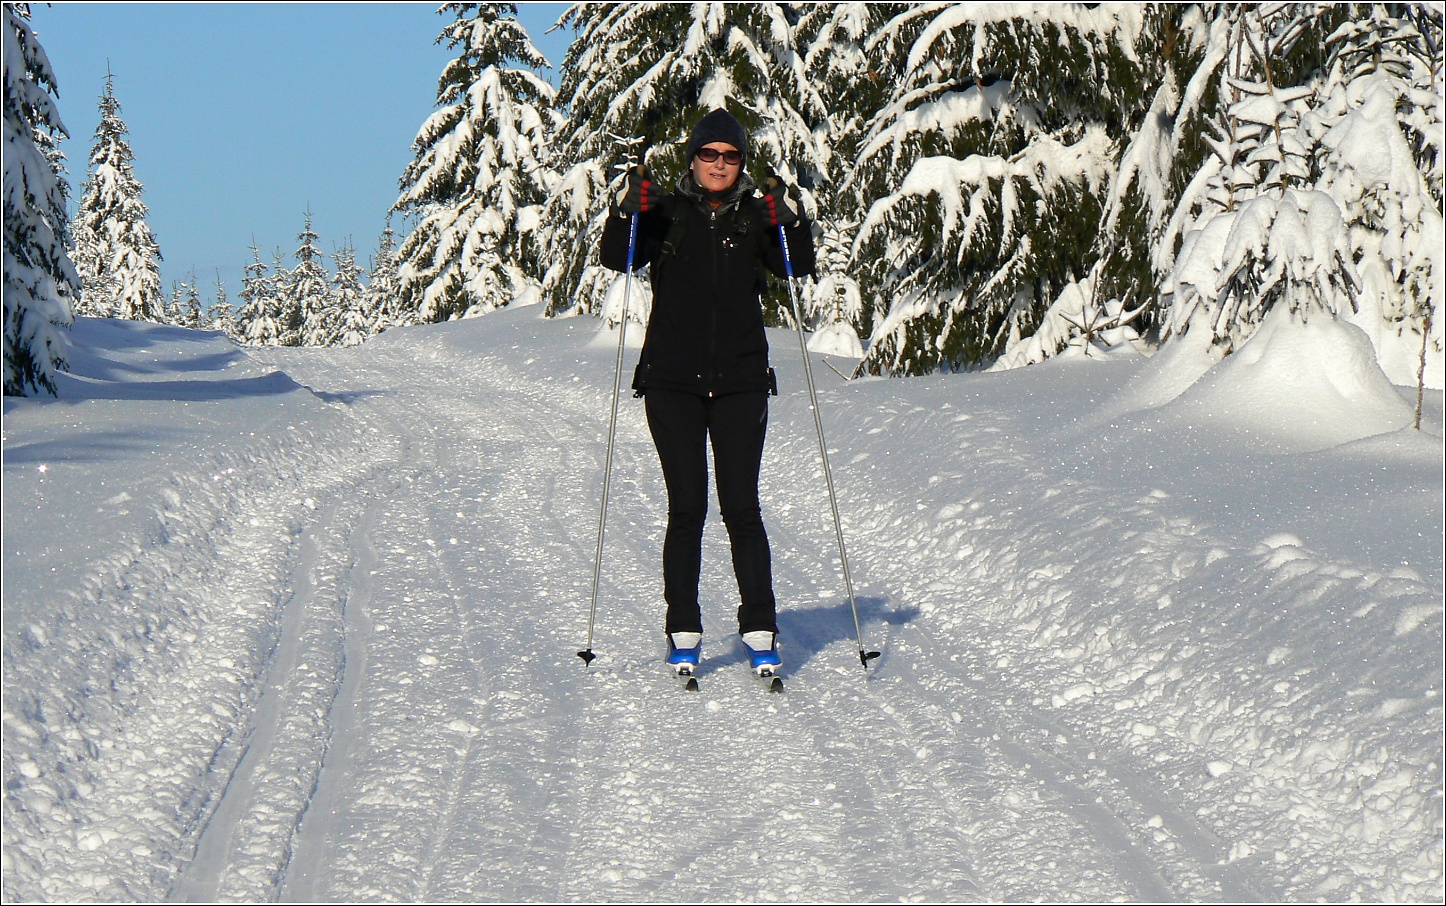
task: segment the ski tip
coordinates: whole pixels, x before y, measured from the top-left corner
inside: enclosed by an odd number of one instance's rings
[[[589,666],[596,656],[591,649],[577,652],[578,657],[584,660],[585,664]]]
[[[782,693],[784,690],[783,680],[779,677],[774,676],[770,682],[768,691],[771,693]]]
[[[700,689],[698,681],[695,677],[689,676],[688,680],[685,686],[685,690],[691,692],[698,692]]]

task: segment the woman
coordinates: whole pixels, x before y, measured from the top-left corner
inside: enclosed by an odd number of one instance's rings
[[[778,227],[786,231],[794,276],[806,276],[815,270],[811,231],[797,200],[777,179],[761,198],[745,171],[747,135],[739,121],[720,108],[704,116],[695,127],[684,152],[690,166],[672,193],[661,195],[644,167],[630,171],[603,231],[601,261],[612,270],[626,270],[630,216],[638,214],[634,268],[651,265],[653,304],[633,388],[644,399],[650,431],[657,449],[668,493],[668,525],[662,552],[669,664],[680,674],[690,674],[700,660],[702,625],[698,596],[702,537],[707,504],[707,447],[711,441],[721,513],[728,532],[741,601],[738,611],[739,631],[755,671],[772,675],[780,666],[769,546],[759,506],[758,481],[766,428],[768,396],[777,392],[768,354],[760,297],[768,271],[783,277],[785,268]]]

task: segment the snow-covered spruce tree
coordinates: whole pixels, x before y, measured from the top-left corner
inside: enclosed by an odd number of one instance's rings
[[[863,200],[873,200],[859,230],[854,253],[867,307],[863,326],[873,335],[864,366],[871,373],[916,374],[939,368],[977,367],[999,356],[1011,331],[1030,332],[1051,300],[1088,273],[1102,211],[1100,202],[1129,124],[1138,118],[1143,95],[1140,46],[1147,8],[1136,4],[1065,4],[1031,5],[931,3],[909,6],[880,25],[866,44],[870,66],[891,89],[885,106],[867,124],[849,187]]]
[[[995,368],[1017,367],[1038,362],[1071,348],[1088,355],[1097,347],[1109,347],[1157,333],[1160,319],[1159,290],[1171,267],[1179,236],[1168,231],[1182,192],[1210,153],[1203,131],[1203,117],[1215,107],[1218,69],[1225,45],[1220,6],[1205,8],[1198,4],[1152,4],[1145,8],[1137,40],[1138,87],[1122,117],[1125,139],[1104,196],[1102,219],[1080,279],[1059,289],[1042,314],[1019,311],[1033,321],[1032,333],[1022,317],[1009,324],[1009,338]]]
[[[286,254],[278,244],[273,250],[273,258],[270,268],[269,281],[276,298],[275,309],[277,326],[281,332],[278,336],[279,345],[298,345],[299,340],[285,337],[288,329],[299,338],[302,322],[301,309],[291,289],[294,277],[292,269],[286,266]]]
[[[318,237],[312,228],[312,215],[309,209],[305,213],[304,229],[297,237],[302,243],[293,255],[297,265],[289,270],[282,292],[282,322],[281,345],[294,346],[326,346],[335,331],[338,314],[332,304],[330,284],[331,276],[322,262],[323,254],[317,244]]]
[[[173,284],[173,291],[168,313],[167,322],[182,327],[193,329],[200,329],[204,326],[202,306],[194,272],[190,272],[186,278]]]
[[[356,265],[354,248],[349,242],[332,255],[336,270],[332,280],[331,301],[336,313],[336,327],[325,345],[334,346],[353,346],[362,344],[371,334],[368,313],[365,309],[366,297],[365,287],[361,283],[361,268]]]
[[[67,249],[73,264],[75,259],[75,248],[69,220],[69,204],[71,196],[71,187],[68,180],[67,158],[60,146],[60,135],[52,134],[48,129],[36,128],[33,133],[36,146],[51,165],[59,188],[60,205],[55,208],[58,238]],[[56,287],[71,314],[80,314],[80,286],[61,282]]]
[[[807,344],[815,352],[858,358],[863,356],[861,341],[854,325],[860,321],[865,310],[859,285],[851,273],[851,243],[848,239],[858,224],[850,222],[841,223],[833,222],[824,224],[817,255],[818,275],[809,281],[805,293],[809,303],[805,317],[811,321],[806,326],[815,331]]]
[[[66,215],[63,182],[53,160],[47,158],[45,145],[36,143],[37,133],[53,138],[67,135],[53,98],[57,82],[46,55],[29,24],[29,5],[7,3],[4,53],[5,87],[4,116],[4,395],[22,395],[41,390],[55,394],[54,372],[65,368],[62,331],[73,322],[68,300],[79,294],[80,281],[66,244]]]
[[[1226,356],[1250,338],[1269,312],[1282,303],[1301,321],[1318,314],[1337,316],[1351,311],[1360,285],[1341,208],[1330,194],[1315,189],[1314,140],[1302,123],[1315,97],[1328,36],[1350,11],[1344,8],[1281,4],[1231,6],[1222,15],[1223,54],[1218,76],[1218,112],[1205,121],[1212,153],[1183,194],[1173,221],[1185,224],[1181,246],[1162,288],[1169,307],[1163,326],[1165,339],[1194,330],[1210,331],[1213,352]]]
[[[858,331],[864,316],[862,292],[850,254],[862,217],[872,199],[864,199],[859,186],[848,179],[861,148],[865,127],[887,103],[891,86],[883,74],[873,67],[865,48],[870,38],[882,25],[909,8],[899,3],[839,3],[803,5],[795,41],[804,52],[804,68],[824,114],[814,132],[820,136],[823,153],[815,190],[818,255],[818,275],[805,283],[801,299],[808,325],[816,331],[810,342],[811,348],[855,357],[863,354]]]
[[[520,297],[536,294],[542,270],[536,240],[540,209],[552,182],[546,163],[551,137],[562,121],[554,107],[555,89],[531,70],[550,66],[516,18],[515,3],[447,3],[440,11],[456,16],[437,39],[460,51],[439,78],[438,109],[422,126],[413,145],[417,156],[401,178],[402,192],[392,210],[417,215],[416,225],[401,245],[398,268],[403,302],[424,323],[477,315],[502,307]]]
[[[401,296],[397,257],[396,234],[388,222],[379,240],[377,252],[373,257],[367,283],[365,308],[369,315],[368,335],[375,335],[393,327],[404,326],[417,323],[412,312],[405,308]]]
[[[240,294],[242,305],[236,314],[236,330],[241,342],[255,346],[268,346],[281,345],[281,301],[269,266],[260,259],[258,246],[254,245],[250,247],[253,253],[253,262],[245,267]]]
[[[233,308],[229,301],[225,284],[218,268],[215,272],[215,288],[214,301],[207,311],[206,321],[209,329],[223,332],[228,337],[235,341],[240,339]]]
[[[182,298],[181,282],[173,280],[170,293],[163,307],[163,316],[160,323],[177,324],[181,321]]]
[[[134,156],[127,139],[128,129],[120,115],[120,106],[114,95],[113,75],[109,74],[99,104],[101,114],[89,161],[88,175],[72,226],[76,248],[76,263],[82,278],[82,311],[91,315],[160,322],[166,320],[164,298],[159,271],[160,251],[146,218],[148,210],[141,198],[143,187],[134,174]]]
[[[825,169],[827,157],[822,102],[805,73],[803,55],[796,46],[798,9],[788,3],[574,4],[561,19],[578,31],[563,63],[559,102],[571,113],[558,143],[558,181],[544,210],[549,267],[542,285],[549,315],[601,312],[616,274],[598,266],[597,246],[608,207],[609,190],[621,181],[625,167],[645,155],[648,166],[667,184],[684,174],[681,152],[694,122],[710,109],[727,108],[750,132],[750,173],[759,181],[773,165],[788,179],[806,184]]]
[[[1372,4],[1341,25],[1327,42],[1332,50],[1319,105],[1305,119],[1318,136],[1319,188],[1340,203],[1361,284],[1355,311],[1345,315],[1372,337],[1380,366],[1395,383],[1405,385],[1427,379],[1439,389],[1442,374],[1441,279],[1446,270],[1443,254],[1441,138],[1442,11],[1422,5]]]

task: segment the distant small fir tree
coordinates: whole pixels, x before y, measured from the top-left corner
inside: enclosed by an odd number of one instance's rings
[[[396,233],[388,223],[379,239],[377,252],[373,257],[365,292],[365,310],[368,317],[368,336],[380,333],[390,328],[415,323],[401,298],[396,249]]]
[[[234,341],[239,341],[240,337],[237,330],[234,311],[228,297],[225,283],[222,278],[219,269],[215,270],[215,288],[213,304],[208,308],[206,318],[209,329],[223,332],[226,336]]]
[[[191,271],[181,285],[182,291],[178,315],[179,319],[173,322],[180,326],[192,329],[203,329],[206,325],[199,289],[194,271]]]
[[[270,346],[281,345],[281,298],[277,291],[272,269],[260,259],[259,247],[252,244],[253,262],[246,266],[239,295],[243,303],[236,313],[236,330],[243,343],[254,346]]]
[[[332,346],[351,346],[360,345],[371,335],[368,314],[365,309],[366,295],[361,280],[362,270],[356,265],[354,248],[348,243],[332,255],[336,271],[332,279],[330,303],[335,314],[335,327],[325,345]]]
[[[282,345],[295,346],[326,346],[335,329],[337,313],[332,304],[330,288],[331,276],[323,264],[322,253],[317,243],[318,237],[312,227],[312,215],[309,209],[305,213],[304,229],[297,236],[301,243],[293,255],[296,265],[288,271],[283,293],[283,322]]]

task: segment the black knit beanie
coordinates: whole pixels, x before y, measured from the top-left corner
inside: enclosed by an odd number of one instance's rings
[[[724,109],[719,108],[708,113],[695,125],[685,150],[685,161],[691,162],[698,150],[711,143],[720,142],[730,144],[744,154],[745,163],[747,158],[747,134],[743,126],[730,114]]]

